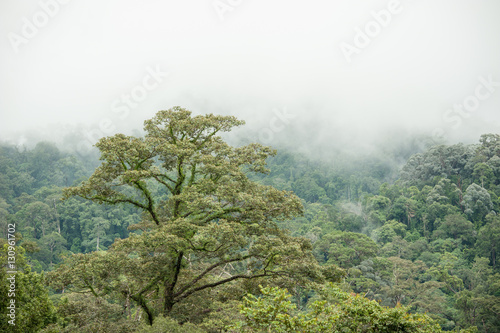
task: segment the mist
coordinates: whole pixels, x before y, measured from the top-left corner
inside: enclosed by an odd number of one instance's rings
[[[93,1],[32,0],[21,2],[5,1],[0,4],[0,71],[0,140],[18,145],[29,145],[43,139],[57,142],[60,147],[84,153],[101,137],[120,132],[139,136],[144,120],[152,117],[156,111],[179,105],[198,114],[212,113],[237,116],[248,124],[233,133],[238,139],[293,149],[319,157],[337,152],[347,154],[375,154],[406,143],[421,147],[429,143],[474,143],[482,133],[498,133],[500,122],[500,24],[500,3],[494,0],[392,1],[272,1],[213,0],[181,2],[117,0],[103,2]]]

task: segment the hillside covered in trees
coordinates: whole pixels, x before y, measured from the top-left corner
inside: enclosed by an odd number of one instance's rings
[[[2,269],[0,273],[2,281],[7,281],[8,225],[15,225],[17,274],[16,278],[17,324],[13,328],[2,318],[0,332],[219,332],[434,332],[458,330],[500,333],[500,134],[483,134],[476,144],[438,145],[414,154],[400,167],[384,163],[383,158],[367,157],[333,163],[309,158],[292,151],[277,151],[259,144],[231,147],[219,135],[244,123],[232,117],[209,115],[192,117],[188,110],[177,108],[160,112],[145,123],[145,136],[141,138],[119,134],[99,140],[100,159],[63,152],[50,142],[39,142],[33,149],[4,145],[0,147],[0,221]],[[7,298],[0,300],[1,315],[7,319]],[[3,283],[1,293],[6,295],[9,287]]]

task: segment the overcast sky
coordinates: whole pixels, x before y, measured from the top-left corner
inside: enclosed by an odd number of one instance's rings
[[[20,144],[32,133],[51,139],[57,135],[66,137],[73,131],[83,131],[89,141],[118,132],[129,133],[157,111],[180,105],[198,114],[210,112],[235,115],[245,120],[256,139],[270,144],[293,128],[320,141],[337,140],[344,142],[373,139],[395,129],[408,133],[423,131],[430,135],[443,136],[452,142],[476,140],[481,133],[500,131],[500,0],[425,0],[377,1],[210,0],[173,1],[159,0],[63,0],[2,0],[0,6],[0,139]]]

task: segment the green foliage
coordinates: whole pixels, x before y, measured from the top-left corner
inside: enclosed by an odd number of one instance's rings
[[[382,244],[385,244],[394,240],[396,236],[405,237],[407,229],[405,225],[395,220],[388,221],[382,226],[376,229],[372,233],[372,237]]]
[[[7,273],[12,270],[7,268],[4,264],[0,269],[0,292],[2,296],[0,299],[0,312],[2,319],[0,322],[0,332],[17,332],[21,333],[30,332],[35,332],[56,320],[55,311],[51,301],[49,300],[48,293],[45,287],[45,278],[43,274],[39,274],[31,271],[30,267],[26,264],[23,247],[16,246],[15,249],[15,269],[17,273]],[[0,261],[6,264],[9,251],[9,246],[4,240],[0,240]],[[14,314],[8,307],[15,306]],[[8,318],[8,314],[16,315]],[[10,320],[12,320],[15,325],[11,325]],[[13,289],[11,282],[14,282]],[[11,303],[12,299],[16,303]]]
[[[120,296],[122,301],[129,300],[144,311],[150,325],[159,314],[182,316],[182,309],[192,296],[242,280],[269,278],[280,280],[284,283],[305,283],[312,281],[339,280],[342,273],[340,269],[319,266],[312,255],[312,246],[307,239],[290,236],[287,231],[279,228],[275,221],[289,219],[302,213],[302,203],[294,194],[250,181],[246,175],[251,172],[266,173],[266,158],[275,154],[272,149],[256,144],[235,148],[228,145],[217,135],[243,123],[232,117],[209,115],[191,117],[191,111],[176,107],[170,110],[158,112],[152,119],[145,121],[146,138],[129,137],[121,134],[101,139],[96,145],[100,150],[102,163],[88,180],[76,187],[65,189],[65,198],[77,196],[102,204],[116,205],[127,203],[143,212],[142,222],[135,227],[143,232],[117,241],[103,254],[74,255],[51,274],[54,287],[73,286],[78,291],[89,292],[97,296]],[[93,232],[97,235],[99,225],[103,231],[108,224],[101,219],[95,219]]]
[[[207,331],[200,328],[193,324],[189,323],[185,323],[181,325],[178,322],[171,318],[165,318],[160,315],[155,321],[152,326],[148,325],[142,325],[139,329],[134,332],[139,333],[202,333]]]
[[[441,332],[439,325],[426,315],[418,314],[411,315],[407,313],[408,308],[402,307],[390,308],[384,307],[375,301],[371,301],[359,295],[344,292],[334,285],[330,284],[319,291],[320,299],[315,301],[310,304],[308,311],[294,314],[295,305],[289,300],[291,296],[286,290],[275,288],[261,288],[262,298],[249,295],[245,298],[241,312],[245,317],[245,321],[238,324],[237,329],[246,332]]]
[[[480,221],[490,212],[493,207],[491,197],[487,190],[475,184],[471,184],[467,189],[464,196],[465,208],[466,208],[465,213],[471,216],[472,220],[476,222]]]
[[[21,272],[22,287],[35,298],[26,322],[47,332],[135,331],[167,326],[169,330],[186,329],[220,332],[227,326],[244,318],[236,309],[245,293],[259,294],[258,285],[288,287],[294,296],[282,300],[298,307],[288,310],[290,318],[302,318],[312,311],[314,293],[307,288],[314,280],[316,291],[324,280],[342,280],[342,288],[349,289],[387,306],[406,305],[412,314],[426,312],[446,330],[499,332],[500,269],[498,264],[500,195],[500,135],[484,134],[476,145],[437,146],[408,158],[397,181],[394,177],[400,167],[389,163],[387,158],[375,156],[352,157],[339,152],[332,161],[319,161],[297,153],[282,151],[275,156],[272,149],[253,144],[237,148],[229,146],[216,135],[243,123],[233,118],[209,115],[193,117],[185,110],[176,107],[146,122],[146,137],[140,138],[118,135],[103,139],[98,143],[103,159],[100,168],[96,157],[81,158],[59,151],[55,145],[43,141],[31,150],[4,145],[0,147],[0,238],[6,238],[8,223],[17,223],[18,243],[27,253],[18,259],[32,268]],[[52,298],[58,305],[52,309],[39,287],[48,281],[58,291]],[[402,161],[415,152],[414,148],[391,152]],[[70,186],[67,195],[78,194],[62,201],[62,188]],[[154,327],[149,326],[148,311],[154,319]],[[165,310],[165,304],[173,304],[170,310]],[[172,302],[167,295],[177,295]],[[80,292],[94,294],[90,298]]]
[[[476,246],[478,254],[490,258],[492,267],[495,269],[496,268],[498,255],[500,254],[500,217],[496,215],[489,214],[486,219],[487,223],[479,231]]]
[[[128,319],[124,314],[123,308],[116,304],[109,303],[106,299],[93,297],[88,295],[82,294],[68,293],[70,294],[64,294],[58,299],[57,312],[59,319],[58,323],[48,326],[39,333],[59,332],[57,333],[91,333],[95,332],[112,333],[127,333],[134,332],[140,323],[131,319],[131,315]]]
[[[449,238],[458,239],[466,243],[473,244],[475,240],[473,231],[474,229],[473,224],[460,214],[453,214],[445,216],[444,221],[440,222],[438,228],[434,232],[433,238],[437,239],[440,238]]]
[[[315,252],[316,256],[320,262],[325,262],[334,264],[344,268],[349,268],[358,264],[364,260],[373,257],[377,254],[378,248],[377,244],[367,236],[362,234],[350,232],[338,232],[325,235],[319,241],[315,243]]]

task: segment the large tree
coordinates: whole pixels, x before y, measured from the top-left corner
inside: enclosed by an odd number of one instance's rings
[[[236,148],[229,145],[218,135],[244,123],[231,116],[204,115],[192,116],[190,111],[176,107],[170,110],[158,112],[152,119],[145,121],[145,136],[139,138],[119,134],[101,139],[96,145],[100,151],[102,163],[88,180],[78,186],[65,189],[65,198],[77,196],[103,204],[130,204],[143,211],[143,221],[134,227],[140,231],[123,240],[117,240],[108,251],[72,256],[52,274],[53,284],[60,287],[69,286],[101,296],[117,293],[121,295],[126,306],[132,301],[143,309],[150,325],[158,314],[170,315],[175,306],[198,294],[202,294],[222,285],[262,278],[275,278],[280,281],[338,279],[342,271],[333,267],[319,267],[311,253],[311,245],[307,239],[292,237],[277,227],[276,221],[291,218],[303,213],[300,199],[290,192],[282,191],[250,181],[247,176],[248,172],[266,173],[266,158],[276,153],[271,148],[253,144]]]

